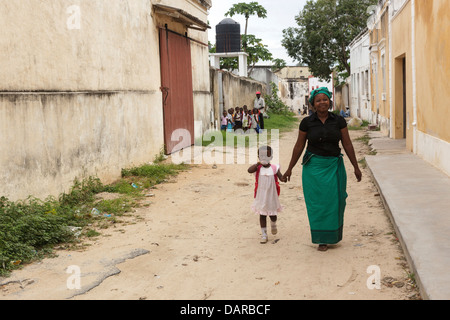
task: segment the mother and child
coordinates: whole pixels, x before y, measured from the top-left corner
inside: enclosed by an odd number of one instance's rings
[[[332,101],[332,94],[327,88],[323,87],[311,92],[309,101],[316,110],[313,114],[303,119],[300,124],[298,138],[292,152],[292,156],[287,171],[282,175],[279,165],[271,165],[273,150],[269,147],[262,147],[258,150],[259,162],[247,168],[249,173],[255,173],[255,197],[252,207],[255,213],[260,214],[260,224],[262,232],[262,244],[268,241],[266,217],[270,217],[272,235],[277,233],[276,223],[278,214],[282,209],[279,199],[280,191],[279,181],[285,182],[290,181],[292,172],[306,147],[302,163],[302,185],[310,228],[312,242],[318,245],[318,251],[328,251],[328,246],[339,243],[343,237],[344,214],[347,196],[347,174],[339,144],[340,142],[353,167],[355,177],[359,183],[363,177],[359,168],[352,142],[349,135],[346,121],[342,116],[329,112]]]

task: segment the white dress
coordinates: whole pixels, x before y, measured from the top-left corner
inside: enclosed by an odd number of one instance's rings
[[[257,193],[253,203],[252,208],[255,213],[260,215],[271,216],[277,215],[282,209],[277,192],[275,180],[273,171],[272,167],[264,168],[266,167],[261,167],[259,175]],[[278,172],[280,166],[276,165],[276,171]]]

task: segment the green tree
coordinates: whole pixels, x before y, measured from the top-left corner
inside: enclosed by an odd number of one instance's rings
[[[267,48],[267,45],[262,44],[262,39],[257,38],[253,35],[242,35],[243,42],[247,43],[247,53],[249,54],[248,59],[248,65],[250,68],[249,72],[251,72],[255,65],[260,61],[272,61],[273,56]]]
[[[285,60],[278,58],[274,59],[272,61],[273,64],[272,69],[273,72],[276,72],[287,66],[287,64]]]
[[[266,9],[257,2],[251,2],[249,3],[238,3],[233,5],[225,14],[225,16],[233,17],[236,13],[244,16],[246,20],[245,29],[244,35],[247,36],[248,26],[248,21],[250,16],[255,15],[261,18],[267,18],[267,13]],[[243,40],[244,51],[247,47],[247,43]]]
[[[376,4],[379,0],[308,0],[304,8],[296,18],[296,21],[299,27],[293,27],[283,30],[283,37],[282,44],[287,50],[289,56],[309,66],[310,70],[315,76],[325,80],[329,80],[332,70],[336,67],[338,72],[350,74],[350,66],[349,62],[350,54],[349,45],[354,38],[367,26],[367,21],[369,17],[368,8],[372,5]]]
[[[278,87],[274,82],[270,82],[271,90],[271,94],[269,95],[265,95],[264,98],[267,108],[270,113],[280,114],[287,115],[289,111],[287,105],[282,102],[278,95]]]

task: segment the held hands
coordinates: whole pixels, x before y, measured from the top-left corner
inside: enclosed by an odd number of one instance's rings
[[[286,182],[290,181],[290,178],[292,174],[292,170],[290,169],[288,169],[284,174],[282,178],[280,179],[281,181],[286,183]]]

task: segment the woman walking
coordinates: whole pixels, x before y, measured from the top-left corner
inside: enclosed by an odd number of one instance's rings
[[[357,163],[355,152],[349,134],[345,119],[328,111],[331,105],[332,94],[327,88],[323,87],[311,92],[310,101],[316,112],[302,120],[297,141],[294,147],[291,160],[288,168],[283,177],[289,181],[293,169],[297,163],[308,141],[307,149],[303,158],[302,183],[310,226],[312,242],[319,245],[318,250],[326,252],[329,244],[336,244],[342,240],[344,216],[347,194],[346,190],[347,178],[342,155],[339,146],[340,140],[344,149],[354,168],[354,173],[358,182],[361,181],[362,174]]]

